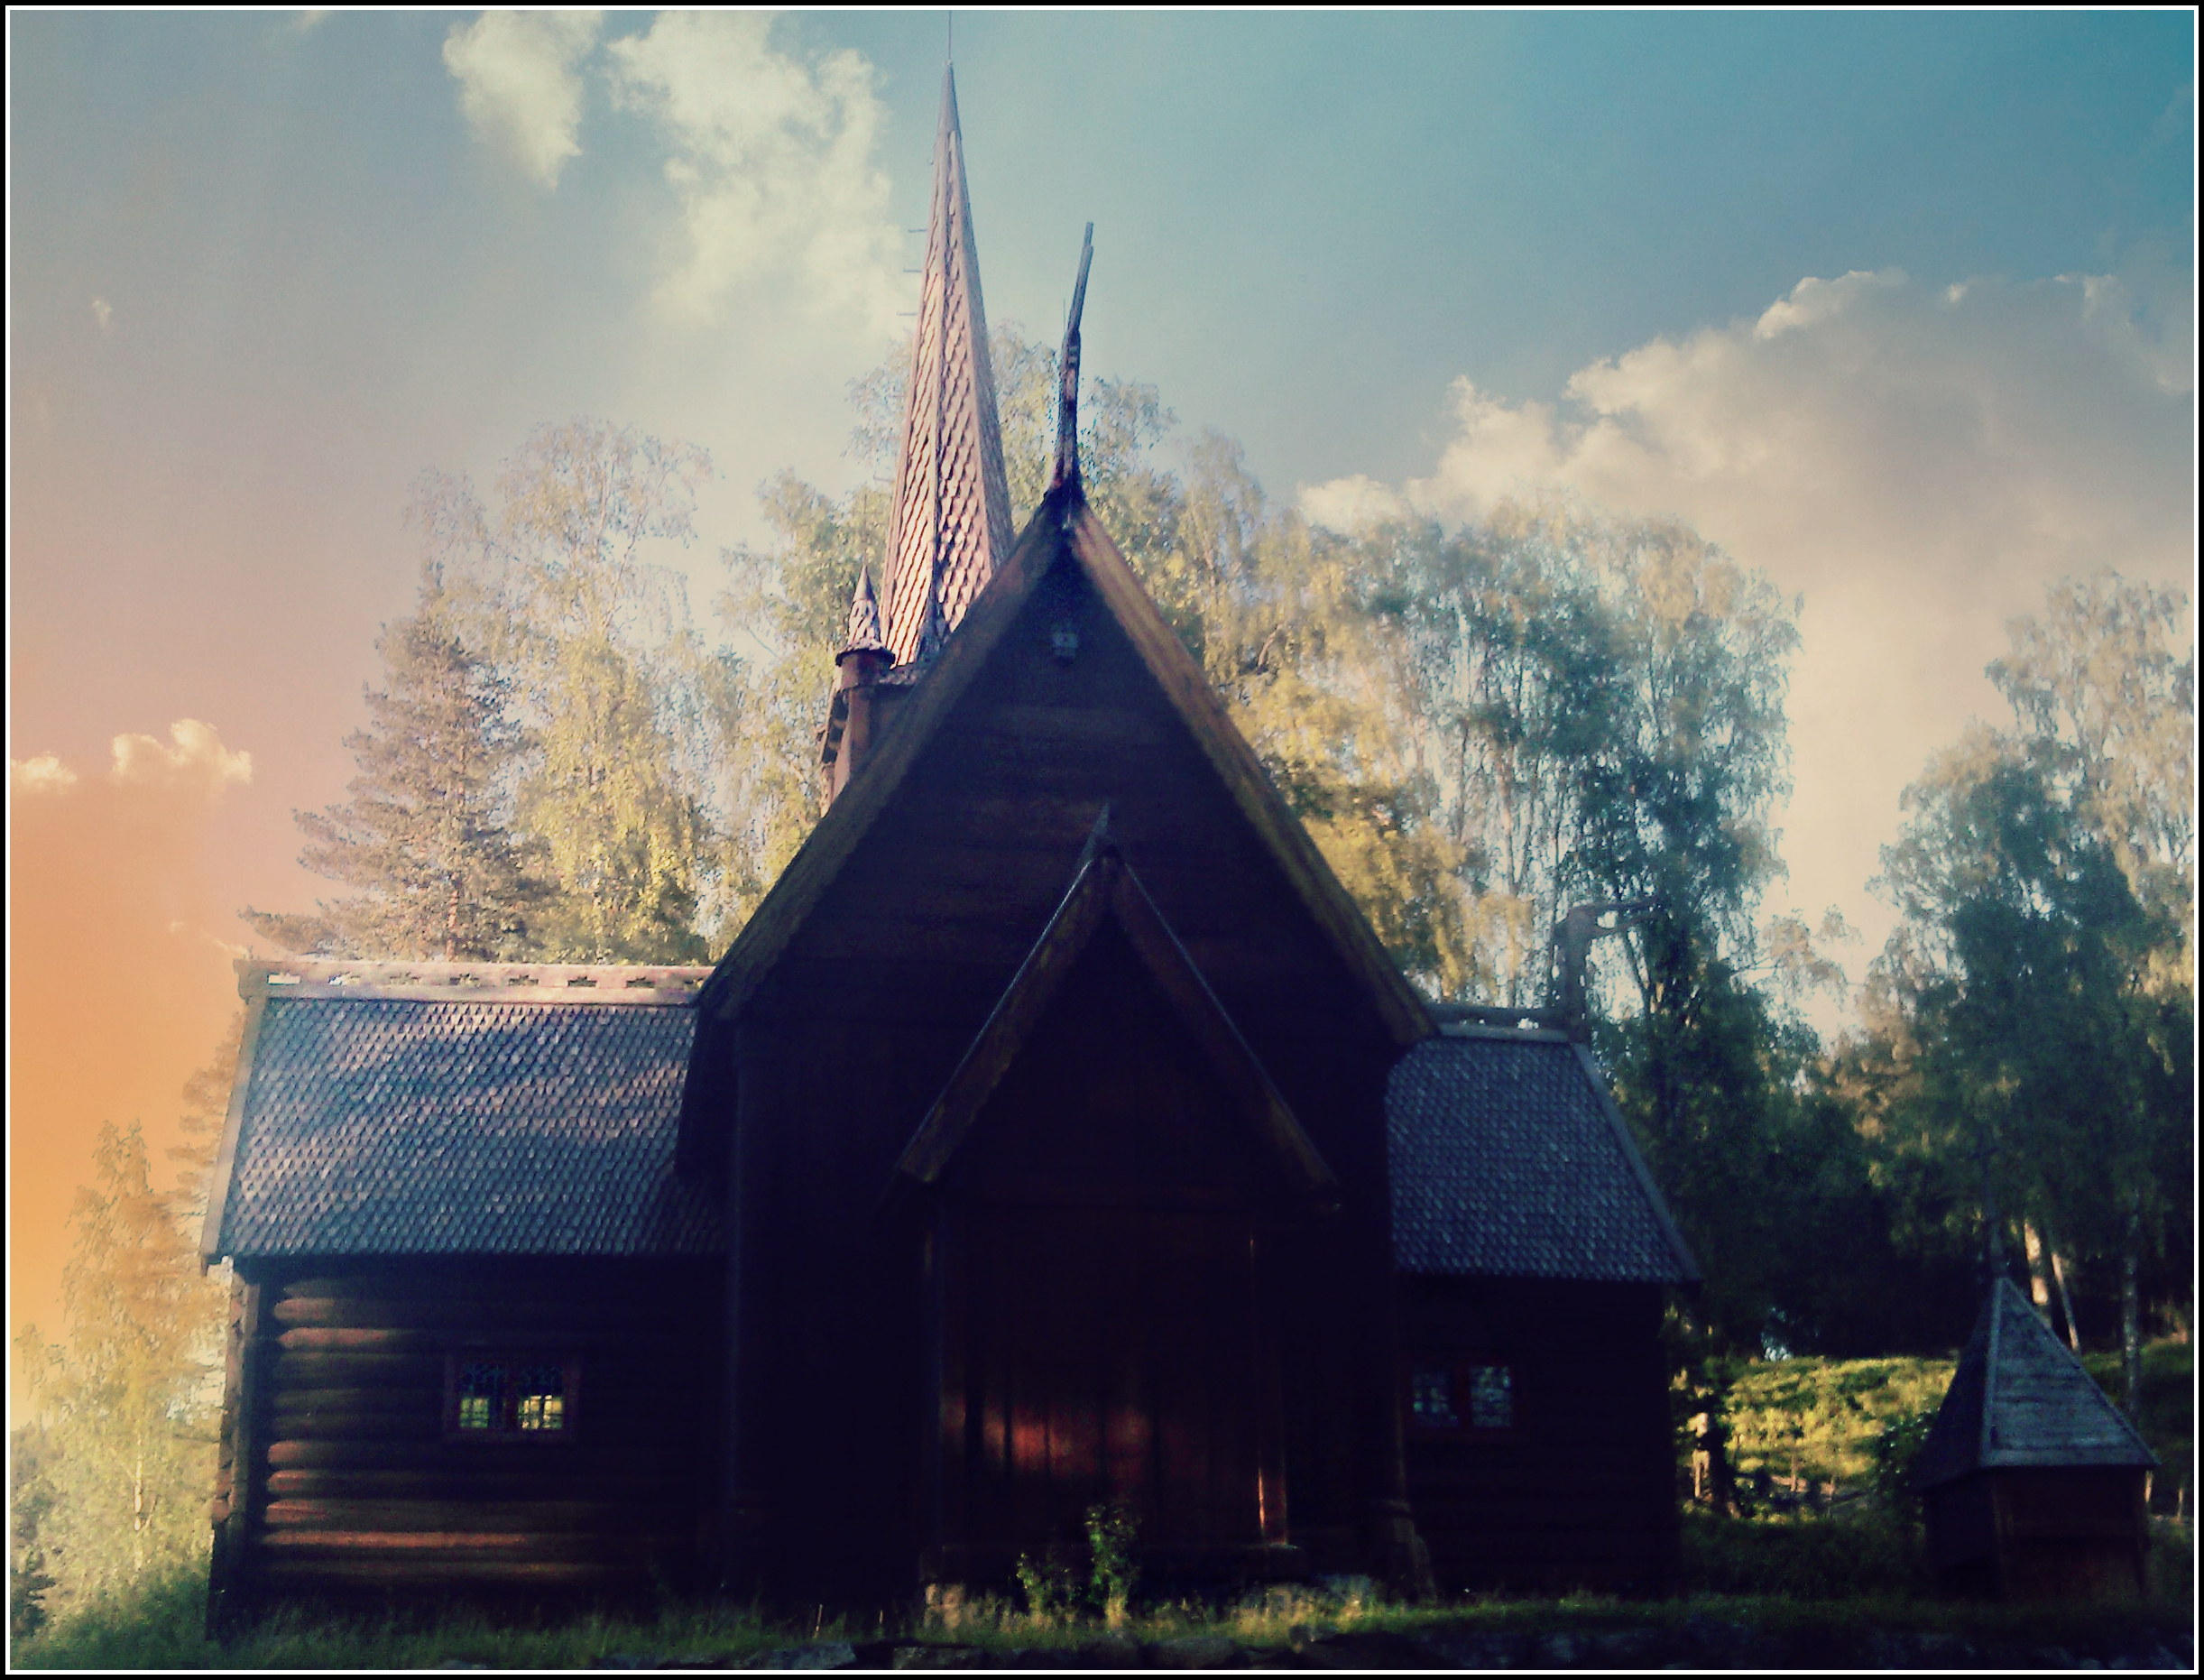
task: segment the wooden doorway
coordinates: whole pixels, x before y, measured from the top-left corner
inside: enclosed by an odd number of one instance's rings
[[[1286,1539],[1275,1363],[1263,1334],[1256,1223],[1235,1210],[1117,1206],[1017,1205],[980,1203],[952,1212],[943,1232],[942,1533],[989,1559],[1079,1539],[1091,1506],[1118,1500],[1134,1514],[1143,1552],[1159,1561],[1197,1564]]]

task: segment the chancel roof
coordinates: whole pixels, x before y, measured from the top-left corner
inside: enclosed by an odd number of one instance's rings
[[[1395,1264],[1403,1273],[1692,1284],[1700,1276],[1587,1052],[1558,1032],[1454,1027],[1409,1050],[1390,1075],[1387,1100]]]
[[[2159,1461],[2075,1355],[2052,1333],[2010,1279],[2000,1276],[1992,1287],[1914,1466],[1914,1486],[1924,1491],[1978,1470],[2026,1467],[2150,1468]]]
[[[1009,494],[953,76],[945,69],[936,145],[934,194],[890,518],[886,581],[887,641],[899,665],[920,664],[932,657],[1010,549],[1012,539]]]
[[[210,1257],[480,1254],[657,1257],[712,1254],[723,1249],[719,1206],[707,1187],[676,1177],[673,1161],[681,1095],[694,1036],[696,984],[708,971],[373,965],[240,964],[251,1014],[203,1248]]]

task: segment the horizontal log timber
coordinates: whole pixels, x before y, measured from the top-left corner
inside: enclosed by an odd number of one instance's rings
[[[610,1502],[567,1500],[475,1500],[449,1498],[400,1500],[278,1498],[265,1506],[263,1518],[269,1528],[326,1529],[347,1532],[442,1532],[467,1530],[513,1535],[580,1533],[615,1535],[681,1533],[689,1518],[678,1500]]]
[[[639,1567],[683,1551],[691,1544],[689,1534],[558,1535],[472,1531],[358,1531],[330,1529],[271,1529],[256,1537],[256,1547],[270,1557],[332,1558],[347,1555],[406,1555],[437,1559],[471,1557],[484,1561],[589,1563],[603,1561]]]
[[[603,1262],[573,1264],[505,1256],[484,1256],[463,1260],[401,1259],[354,1263],[354,1269],[317,1269],[270,1278],[268,1290],[272,1302],[309,1299],[485,1304],[500,1311],[547,1305],[565,1311],[601,1306],[621,1311],[658,1299],[685,1301],[696,1291],[697,1303],[707,1306],[714,1283],[705,1262]],[[274,1270],[280,1262],[259,1261],[254,1269]]]
[[[263,1461],[272,1468],[314,1468],[435,1472],[454,1466],[456,1448],[435,1442],[288,1438],[271,1441]],[[558,1462],[572,1466],[576,1473],[687,1476],[694,1473],[694,1454],[685,1447],[639,1445],[630,1442],[594,1443],[583,1435],[557,1454]],[[486,1449],[471,1456],[470,1472],[512,1458],[510,1454],[494,1454]]]
[[[504,1586],[538,1590],[562,1586],[581,1591],[633,1590],[654,1584],[653,1566],[644,1564],[441,1557],[434,1559],[353,1555],[314,1559],[269,1559],[256,1564],[252,1572],[254,1583],[299,1591],[321,1591],[346,1586],[387,1590]]]
[[[288,1298],[274,1304],[270,1315],[284,1333],[313,1329],[375,1329],[466,1334],[490,1329],[503,1334],[559,1332],[596,1334],[611,1332],[648,1338],[670,1339],[695,1334],[707,1310],[701,1305],[677,1303],[633,1303],[592,1302],[571,1307],[549,1302],[500,1306],[479,1301],[309,1297]]]
[[[311,1437],[318,1441],[357,1428],[364,1440],[403,1440],[409,1428],[440,1436],[443,1430],[443,1391],[406,1389],[396,1396],[383,1396],[373,1389],[281,1389],[269,1409],[269,1426],[277,1437]],[[662,1389],[613,1389],[610,1384],[590,1389],[586,1374],[573,1416],[573,1427],[563,1433],[571,1441],[599,1433],[651,1426],[671,1416],[700,1416],[705,1404],[705,1388],[669,1386]]]
[[[632,1476],[550,1472],[508,1454],[500,1469],[429,1471],[290,1469],[269,1472],[264,1485],[270,1497],[346,1500],[483,1500],[653,1501],[686,1496],[690,1491],[687,1475]]]
[[[327,1353],[443,1353],[477,1345],[504,1347],[567,1347],[576,1353],[601,1353],[612,1349],[646,1358],[666,1357],[685,1364],[696,1362],[696,1327],[691,1325],[684,1337],[673,1326],[655,1334],[639,1334],[621,1325],[511,1325],[484,1320],[478,1327],[395,1327],[385,1325],[294,1325],[275,1337],[275,1344],[290,1352],[323,1352]]]

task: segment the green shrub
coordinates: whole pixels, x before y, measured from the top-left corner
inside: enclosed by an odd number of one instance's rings
[[[1909,1520],[1918,1515],[1918,1499],[1911,1484],[1914,1469],[1934,1420],[1938,1408],[1932,1406],[1886,1423],[1874,1439],[1874,1486],[1885,1511],[1894,1516],[1904,1514]]]
[[[1090,1601],[1114,1626],[1122,1621],[1139,1577],[1140,1568],[1133,1555],[1138,1524],[1130,1509],[1120,1503],[1092,1505],[1086,1513],[1085,1523],[1091,1557]]]
[[[1910,1523],[1893,1520],[1879,1513],[1846,1519],[1727,1518],[1687,1509],[1683,1527],[1683,1585],[1687,1592],[1825,1600],[1866,1595],[1907,1595],[1928,1591],[1930,1584],[1921,1542]]]
[[[1073,1570],[1063,1559],[1047,1550],[1038,1554],[1020,1553],[1014,1572],[1027,1603],[1028,1611],[1037,1621],[1047,1622],[1069,1613],[1078,1598],[1078,1587]]]

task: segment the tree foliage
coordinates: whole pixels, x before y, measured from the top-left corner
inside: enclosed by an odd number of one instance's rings
[[[2139,1345],[2143,1270],[2179,1266],[2192,1228],[2193,1030],[2191,845],[2193,657],[2176,653],[2181,598],[2106,575],[2054,587],[2046,616],[2015,622],[2012,652],[1988,668],[2015,708],[2010,728],[1978,728],[1934,760],[1905,796],[1906,827],[1884,857],[1883,882],[1903,918],[1871,980],[1868,1041],[1849,1052],[1862,1070],[1865,1119],[1931,1185],[1949,1227],[1980,1231],[1986,1195],[2001,1215],[2050,1233],[2070,1266],[2119,1279],[2122,1338],[2133,1362]],[[2006,1232],[1990,1231],[1990,1249],[2005,1262]]]
[[[11,1623],[33,1629],[52,1610],[67,1611],[133,1587],[206,1553],[206,1503],[213,1470],[212,1414],[219,1397],[208,1387],[219,1326],[219,1286],[200,1276],[195,1247],[174,1195],[153,1189],[143,1136],[135,1125],[124,1131],[103,1125],[95,1155],[93,1183],[78,1191],[70,1223],[72,1248],[63,1283],[69,1336],[62,1346],[45,1343],[35,1325],[26,1325],[15,1341],[16,1367],[28,1402],[11,1435],[16,1500],[12,1537],[13,1565],[23,1583],[46,1576],[45,1592],[12,1594]]]
[[[717,742],[729,713],[733,672],[696,635],[679,575],[650,558],[653,547],[692,540],[695,494],[713,471],[705,451],[587,419],[537,429],[499,475],[495,508],[483,503],[465,481],[433,475],[422,484],[412,513],[437,558],[449,568],[470,636],[510,684],[514,711],[529,739],[512,790],[515,828],[543,850],[552,889],[529,943],[537,955],[559,961],[698,961],[707,946],[699,923],[723,872],[720,832],[712,812]]]
[[[358,767],[346,803],[295,816],[309,842],[300,862],[313,872],[346,884],[354,892],[308,915],[245,911],[245,918],[281,949],[326,955],[425,960],[511,960],[531,947],[530,925],[548,897],[532,853],[506,826],[512,772],[526,743],[510,713],[510,681],[464,638],[462,626],[436,568],[426,569],[417,613],[387,626],[377,644],[388,674],[386,688],[364,694],[369,724],[344,743]]]

